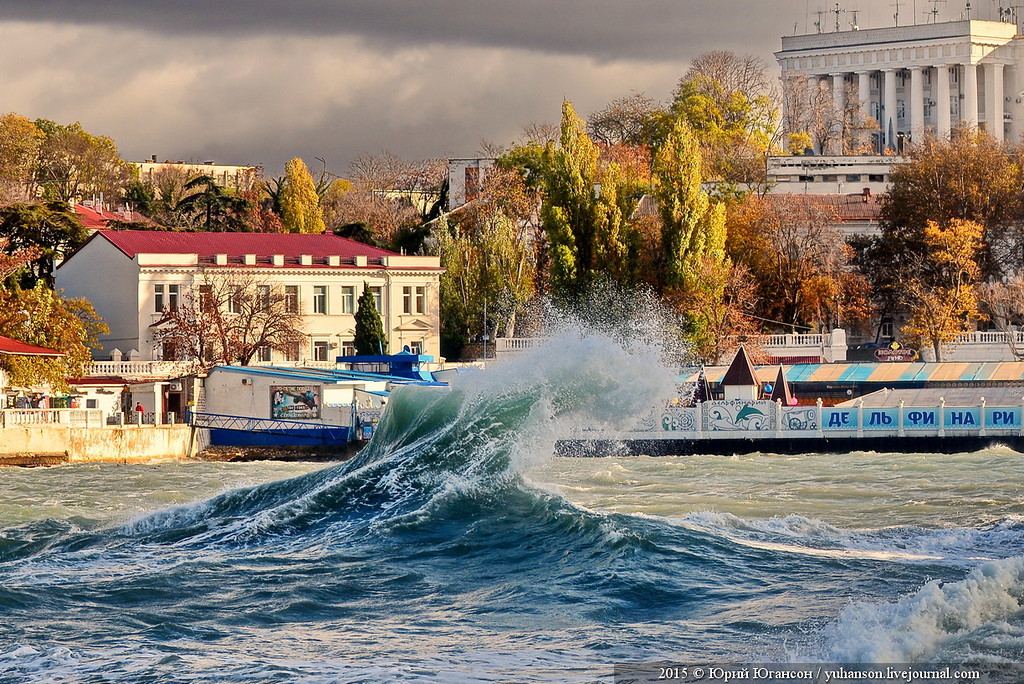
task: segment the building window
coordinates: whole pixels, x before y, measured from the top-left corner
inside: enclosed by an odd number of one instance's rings
[[[163,312],[165,301],[165,289],[163,284],[154,284],[154,311],[158,313]]]
[[[262,346],[258,348],[258,360],[261,362],[271,362],[272,358],[272,349],[268,346]]]
[[[300,347],[299,343],[290,343],[283,349],[284,361],[297,362],[300,360]]]
[[[826,174],[822,176],[822,182],[837,182],[839,177],[835,174]]]
[[[880,323],[879,332],[881,338],[892,338],[894,335],[894,325],[892,319],[883,319]]]
[[[426,310],[426,286],[420,286],[416,287],[406,286],[403,289],[403,313],[408,314],[423,314]]]
[[[354,314],[356,310],[355,286],[342,286],[341,291],[341,313],[346,314]]]
[[[228,299],[228,313],[235,314],[241,313],[242,307],[242,293],[241,288],[233,288],[229,294]]]
[[[285,308],[288,313],[299,313],[299,286],[295,285],[286,285],[284,289],[285,293]]]
[[[810,175],[802,175],[800,176],[799,177],[799,181],[802,182],[808,183],[810,182],[814,182],[814,177]]]
[[[870,102],[870,114],[871,118],[880,119],[881,109],[880,103],[876,102]]]
[[[415,341],[410,343],[409,347],[412,354],[423,354],[423,341]]]
[[[201,312],[208,313],[214,309],[212,286],[208,284],[199,285],[198,291],[199,295],[199,300],[198,304]]]
[[[354,341],[344,341],[341,345],[341,356],[354,356],[356,353]]]
[[[869,182],[884,182],[885,180],[883,174],[869,174]]]
[[[312,355],[314,361],[327,361],[329,353],[329,342],[325,341],[314,341],[312,345]]]
[[[168,299],[167,306],[170,311],[177,311],[179,300],[179,285],[175,284],[168,285]]]
[[[172,361],[177,360],[177,350],[175,344],[168,342],[162,343],[161,352],[161,360],[168,361]]]
[[[897,118],[905,118],[905,100],[899,99],[897,101],[897,105],[896,110]]]
[[[259,310],[263,312],[269,312],[271,305],[271,289],[269,285],[258,285],[258,298]]]
[[[313,312],[317,314],[328,314],[328,297],[327,286],[314,286],[313,291]]]
[[[846,182],[860,182],[862,178],[860,174],[847,174],[845,177]]]
[[[375,286],[370,288],[378,314],[382,316],[384,315],[383,306],[383,288],[379,286]]]
[[[478,197],[480,189],[480,169],[477,167],[467,167],[465,170],[465,199],[468,203]]]
[[[98,408],[98,399],[86,399],[86,409],[94,409]]]

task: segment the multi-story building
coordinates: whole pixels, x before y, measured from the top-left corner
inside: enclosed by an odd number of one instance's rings
[[[129,230],[119,231],[100,230],[56,269],[56,282],[66,296],[87,298],[111,330],[99,340],[103,348],[93,356],[98,359],[126,357],[141,360],[163,360],[172,355],[154,339],[154,324],[186,297],[196,296],[204,279],[214,275],[243,277],[259,281],[263,287],[280,288],[290,304],[303,314],[304,347],[286,352],[267,349],[260,356],[263,363],[314,361],[330,362],[337,356],[354,352],[354,316],[364,283],[370,285],[385,328],[389,351],[398,351],[407,345],[414,352],[433,354],[439,353],[439,257],[404,256],[327,233],[320,235],[262,233],[199,233]]]
[[[998,139],[1017,139],[1024,130],[1024,78],[1020,66],[1024,42],[1014,22],[966,20],[788,36],[782,39],[782,50],[775,54],[783,72],[783,82],[798,76],[831,85],[837,111],[844,111],[846,97],[857,95],[864,116],[876,119],[882,145],[897,150],[901,139],[919,140],[925,131],[946,137],[958,122],[986,130]]]
[[[248,165],[232,165],[218,164],[211,160],[200,162],[172,161],[168,160],[159,163],[155,154],[149,160],[142,162],[133,162],[139,172],[140,179],[152,183],[161,172],[166,171],[178,172],[189,177],[201,175],[210,175],[218,185],[236,190],[245,190],[255,181],[259,180],[260,167]]]

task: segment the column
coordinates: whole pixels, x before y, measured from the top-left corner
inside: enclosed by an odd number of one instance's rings
[[[858,78],[858,96],[860,101],[862,118],[866,119],[871,116],[870,108],[870,72],[865,71],[857,72]]]
[[[834,104],[836,112],[836,118],[833,131],[835,138],[832,143],[833,153],[841,155],[845,152],[845,145],[842,139],[843,135],[845,119],[845,89],[844,74],[840,73],[829,74],[832,79]]]
[[[986,99],[986,120],[988,132],[997,140],[1001,141],[1004,137],[1003,132],[1004,128],[1003,123],[1004,104],[1003,99],[1003,65],[995,63],[983,63],[985,83]]]
[[[961,122],[966,125],[973,128],[978,128],[979,110],[977,72],[977,66],[971,63],[963,64],[963,102],[961,106]]]
[[[922,142],[924,138],[925,125],[924,118],[924,105],[923,78],[922,67],[915,66],[910,69],[911,75],[910,102],[910,123],[911,139],[913,143],[918,144]]]
[[[950,65],[941,65],[936,67],[936,133],[939,139],[948,139],[951,132],[950,80]]]
[[[1017,79],[1019,72],[1016,66],[1011,64],[1004,67],[1004,96],[1005,94],[1005,88],[1009,88],[1009,101],[1007,104],[1007,110],[1011,114],[1010,140],[1019,140],[1022,130],[1021,122],[1022,114],[1022,103],[1018,102],[1020,89],[1017,85]]]
[[[897,109],[896,88],[896,73],[894,69],[890,68],[882,70],[884,80],[881,125],[881,133],[887,147],[894,148],[896,144]]]

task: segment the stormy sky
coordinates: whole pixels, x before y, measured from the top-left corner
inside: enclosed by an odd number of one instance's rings
[[[524,123],[557,121],[561,100],[571,99],[582,116],[636,90],[664,101],[697,54],[720,48],[755,54],[772,64],[782,35],[814,29],[818,9],[834,8],[836,3],[813,0],[121,0],[0,0],[0,79],[3,110],[65,122],[80,121],[88,131],[113,137],[126,159],[216,160],[222,163],[260,163],[275,175],[292,156],[300,156],[317,169],[322,156],[331,170],[344,175],[352,159],[386,149],[405,158],[474,156],[485,139],[504,144],[519,139]],[[892,0],[845,0],[840,8],[858,9],[861,28],[893,24]],[[900,0],[901,24],[926,20],[930,0]],[[974,19],[995,15],[996,1],[974,0]],[[939,3],[940,20],[959,18],[963,2]],[[826,30],[834,28],[835,14],[824,14]],[[839,17],[845,28],[853,15],[845,12]]]

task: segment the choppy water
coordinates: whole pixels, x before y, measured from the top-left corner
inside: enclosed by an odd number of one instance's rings
[[[1018,454],[999,450],[956,455],[854,453],[839,455],[586,459],[551,459],[551,441],[572,424],[625,425],[631,416],[670,395],[671,377],[651,354],[625,352],[608,339],[569,337],[537,354],[462,380],[450,391],[411,389],[396,394],[376,440],[353,461],[331,467],[297,464],[157,464],[149,466],[86,465],[0,472],[0,682],[118,682],[609,681],[613,663],[651,660],[910,662],[1024,661],[1024,518]]]

